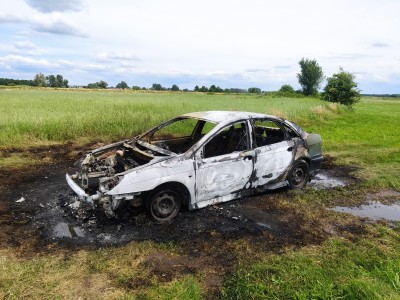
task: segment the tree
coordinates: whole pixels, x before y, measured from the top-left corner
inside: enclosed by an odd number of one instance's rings
[[[357,88],[358,84],[354,81],[355,77],[352,73],[346,72],[340,67],[339,73],[333,74],[331,78],[327,78],[327,83],[321,96],[322,99],[328,101],[333,102],[337,102],[345,105],[349,107],[356,103],[360,100],[360,90]]]
[[[35,86],[43,87],[47,86],[46,79],[45,75],[41,73],[37,73],[39,74],[36,74],[33,81]]]
[[[56,87],[63,87],[63,84],[64,80],[62,75],[58,74],[56,75],[56,79],[55,83]]]
[[[295,93],[295,92],[294,88],[290,85],[288,84],[284,84],[286,85],[282,85],[279,91],[280,92],[291,93]]]
[[[213,85],[212,84],[208,90],[208,92],[212,93],[217,92],[223,92],[223,89],[218,86]]]
[[[50,76],[46,76],[47,86],[52,87],[56,87],[56,77],[53,75],[48,75]]]
[[[248,93],[254,93],[259,94],[261,93],[261,89],[256,87],[250,87],[252,88],[248,88]]]
[[[179,91],[180,90],[178,86],[175,84],[173,84],[171,88],[171,91]]]
[[[127,89],[129,88],[128,84],[124,81],[121,81],[121,82],[117,84],[116,88],[123,89]]]
[[[103,88],[101,89],[106,89],[108,85],[108,83],[104,81],[99,81],[101,82],[89,83],[87,86],[87,88],[96,89]]]
[[[200,90],[198,85],[196,85],[194,89],[195,92],[199,92]]]
[[[207,87],[203,86],[199,89],[199,92],[208,92],[209,91]]]
[[[70,87],[69,86],[69,82],[66,78],[65,80],[64,78],[63,83],[62,85],[66,88]]]
[[[154,83],[153,82],[152,87],[151,89],[159,91],[162,90],[162,85],[160,84]]]
[[[102,80],[101,81],[96,83],[100,89],[101,88],[106,89],[108,85],[108,83]]]
[[[94,89],[98,89],[99,87],[97,83],[89,83],[87,86],[87,88]]]
[[[132,89],[135,90],[140,90],[143,89],[139,86],[132,86]]]
[[[297,75],[297,77],[302,88],[303,94],[307,96],[312,95],[316,95],[320,86],[321,82],[323,81],[324,77],[322,69],[319,65],[316,60],[313,60],[302,58],[299,63],[301,70]]]

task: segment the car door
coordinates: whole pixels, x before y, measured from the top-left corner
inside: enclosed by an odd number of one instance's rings
[[[196,186],[195,190],[197,207],[206,206],[199,203],[212,199],[212,203],[226,201],[235,198],[235,193],[250,186],[249,182],[253,172],[254,156],[255,151],[249,151],[249,145],[250,141],[248,124],[245,120],[231,124],[222,129],[217,133],[199,149],[195,156],[196,164]]]
[[[255,160],[254,171],[256,180],[254,182],[254,186],[262,186],[276,179],[286,171],[290,166],[293,160],[293,153],[295,146],[293,140],[288,139],[284,129],[276,120],[268,119],[253,119],[253,142],[257,155],[257,159]]]

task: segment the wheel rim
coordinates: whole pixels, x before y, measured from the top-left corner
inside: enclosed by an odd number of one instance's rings
[[[171,193],[163,192],[158,195],[155,198],[152,205],[152,210],[155,216],[163,218],[167,217],[171,215],[175,212],[176,208],[177,207],[175,198],[173,194]]]
[[[305,173],[302,167],[297,167],[294,171],[293,173],[292,180],[294,184],[295,185],[299,185],[304,181],[305,177]]]

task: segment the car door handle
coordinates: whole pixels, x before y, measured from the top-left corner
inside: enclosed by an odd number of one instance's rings
[[[290,152],[293,150],[293,147],[290,147],[286,150]]]

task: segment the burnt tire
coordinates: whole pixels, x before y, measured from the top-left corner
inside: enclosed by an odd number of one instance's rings
[[[287,178],[288,184],[290,189],[300,189],[305,187],[309,181],[310,177],[309,171],[309,167],[308,163],[303,160],[299,160],[294,163],[289,172]]]
[[[182,200],[180,194],[173,189],[166,187],[162,188],[159,188],[153,191],[149,196],[146,202],[146,208],[147,212],[151,218],[158,222],[165,222],[169,221],[175,217],[179,212]]]

